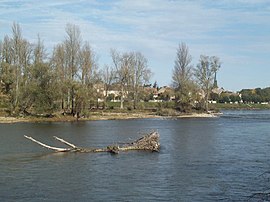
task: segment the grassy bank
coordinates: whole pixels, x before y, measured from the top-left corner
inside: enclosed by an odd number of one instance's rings
[[[241,103],[237,104],[223,103],[218,103],[216,104],[210,104],[210,108],[212,109],[225,110],[266,110],[270,109],[270,104],[256,104],[258,103],[251,104],[247,104]]]
[[[237,110],[241,109],[254,110],[265,110],[270,109],[270,104],[259,104],[255,103],[251,104],[240,103],[238,104],[222,103],[218,103],[214,104],[212,103],[208,105],[211,110]],[[165,102],[157,103],[146,102],[142,103],[139,103],[138,106],[139,109],[149,110],[154,109],[158,110],[161,109],[174,109],[175,107],[175,103],[173,102]],[[119,109],[120,107],[120,103],[108,103],[108,107],[110,108]],[[130,104],[125,106],[127,108],[129,107],[132,108],[132,105]]]
[[[59,113],[54,115],[50,117],[34,116],[16,117],[0,116],[0,123],[5,123],[28,122],[66,122],[81,121],[104,120],[115,120],[138,119],[142,119],[153,118],[157,119],[172,118],[198,118],[211,117],[215,117],[215,115],[206,113],[181,113],[171,108],[161,108],[163,109],[149,110],[126,110],[128,109],[122,110],[117,109],[103,110],[98,110],[90,111],[87,116],[83,116],[78,119],[70,115],[63,115]]]

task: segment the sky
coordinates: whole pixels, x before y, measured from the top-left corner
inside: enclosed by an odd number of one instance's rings
[[[236,91],[246,88],[266,87],[270,86],[270,0],[135,0],[48,0],[44,1],[30,0],[0,0],[0,41],[7,35],[11,36],[11,27],[14,21],[20,24],[24,38],[33,43],[37,42],[37,35],[39,34],[49,54],[54,46],[64,40],[66,36],[65,29],[67,23],[71,23],[79,26],[83,40],[88,41],[98,56],[98,62],[101,69],[106,64],[111,64],[110,51],[113,48],[121,52],[130,51],[140,51],[148,60],[148,65],[154,73],[151,82],[157,81],[159,86],[170,85],[172,81],[172,72],[178,46],[182,42],[187,44],[193,59],[191,64],[197,66],[200,55],[218,56],[222,63],[221,67],[217,75],[218,85],[228,90]]]

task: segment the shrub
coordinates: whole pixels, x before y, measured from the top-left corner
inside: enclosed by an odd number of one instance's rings
[[[176,116],[180,114],[176,111],[177,110],[166,108],[162,108],[158,109],[158,110],[156,114],[160,116]]]

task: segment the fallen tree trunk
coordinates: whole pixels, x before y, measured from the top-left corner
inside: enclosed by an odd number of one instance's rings
[[[55,139],[63,143],[68,146],[70,147],[66,148],[62,148],[50,146],[39,141],[34,139],[34,138],[24,135],[24,137],[40,145],[41,146],[54,151],[57,152],[79,152],[84,153],[89,152],[87,153],[104,152],[108,152],[117,154],[121,151],[138,150],[145,150],[158,152],[160,148],[159,138],[159,134],[157,132],[153,132],[151,133],[146,135],[133,142],[129,143],[125,143],[120,146],[118,145],[110,145],[105,148],[82,148],[75,145],[65,140],[58,137],[54,136]]]
[[[38,141],[31,137],[24,135],[24,137],[42,146],[42,147],[46,147],[45,148],[53,150],[59,152],[63,152],[70,151],[70,149],[68,148],[62,148],[54,147],[50,146]]]

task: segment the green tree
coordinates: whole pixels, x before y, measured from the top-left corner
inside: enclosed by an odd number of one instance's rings
[[[230,102],[230,98],[228,94],[227,93],[223,93],[223,91],[220,95],[219,100],[220,103],[229,103]]]
[[[240,92],[242,100],[243,100],[243,102],[247,103],[252,102],[252,90],[250,89],[242,89]]]
[[[50,62],[51,66],[54,71],[56,75],[56,85],[58,86],[59,90],[59,94],[61,102],[61,109],[65,111],[66,108],[68,108],[68,94],[69,88],[68,73],[68,69],[66,65],[65,58],[65,49],[63,44],[59,44],[54,47],[52,56]]]
[[[234,103],[237,102],[239,102],[241,100],[239,96],[240,95],[235,94],[231,94],[229,97],[230,101]]]
[[[15,77],[14,73],[14,69],[11,64],[5,63],[7,62],[3,62],[1,63],[0,64],[0,73],[1,89],[3,93],[7,95],[11,95],[11,92],[13,88]]]
[[[66,29],[66,39],[62,43],[58,44],[54,47],[53,54],[51,60],[51,64],[57,75],[57,83],[59,87],[60,91],[61,99],[61,106],[64,111],[68,110],[67,111],[74,115],[89,108],[89,102],[96,94],[94,91],[94,85],[97,80],[98,70],[97,59],[95,53],[92,49],[88,42],[83,42],[81,36],[79,27],[71,24],[67,24]]]
[[[37,63],[30,67],[30,76],[29,83],[28,85],[24,87],[23,92],[24,92],[21,98],[22,100],[21,106],[21,111],[27,112],[25,111],[32,110],[34,114],[35,113],[52,113],[56,108],[55,101],[56,101],[58,97],[58,91],[55,84],[55,76],[53,72],[50,68],[49,64],[43,63]]]
[[[43,62],[46,60],[47,56],[45,48],[39,36],[36,44],[32,45],[33,49],[33,60],[32,64],[28,68],[27,73],[27,77],[25,78],[26,84],[22,87],[21,92],[20,99],[21,101],[19,105],[20,107],[20,111],[27,113],[30,111],[35,114],[46,113],[52,113],[56,106],[55,102],[57,101],[58,91],[58,87],[56,84],[56,75],[52,67],[49,63]]]
[[[19,113],[19,105],[21,105],[21,99],[19,99],[22,94],[22,90],[28,82],[29,74],[29,70],[31,59],[32,47],[28,41],[23,38],[21,29],[18,23],[13,23],[12,30],[12,37],[5,36],[1,46],[1,69],[2,75],[1,74],[2,83],[3,87],[4,85],[4,90],[6,94],[9,98],[10,104],[10,109],[11,113],[15,113],[15,114]]]

